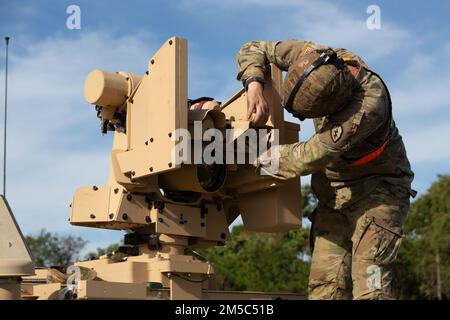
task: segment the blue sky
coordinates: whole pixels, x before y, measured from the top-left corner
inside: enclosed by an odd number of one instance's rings
[[[242,86],[235,79],[236,69],[234,57],[241,45],[250,40],[308,39],[318,43],[347,48],[359,54],[388,84],[393,98],[395,119],[405,142],[416,178],[413,187],[423,194],[439,173],[450,173],[450,54],[450,2],[444,0],[424,1],[372,1],[236,0],[208,1],[204,0],[176,1],[0,1],[0,36],[10,35],[9,121],[8,128],[8,174],[7,197],[19,223],[26,234],[35,232],[44,227],[51,231],[81,235],[90,241],[89,249],[119,240],[118,232],[72,227],[67,222],[72,194],[78,186],[100,184],[106,181],[112,134],[101,137],[94,109],[83,100],[83,80],[91,69],[98,68],[114,71],[124,70],[142,74],[145,70],[147,61],[165,40],[174,35],[189,39],[189,94],[191,98],[207,95],[223,101]],[[66,29],[67,9],[72,3],[81,7],[81,30]],[[367,7],[374,4],[381,8],[381,30],[370,30],[366,28]],[[311,123],[305,120],[302,124],[301,138],[306,139],[313,133]],[[4,45],[2,45],[1,82],[0,97],[4,98]]]

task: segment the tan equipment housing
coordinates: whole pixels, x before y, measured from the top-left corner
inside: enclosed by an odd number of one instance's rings
[[[22,233],[6,200],[3,195],[0,195],[0,300],[7,300],[20,299],[21,295],[21,276],[27,276],[34,275],[34,263],[30,251],[25,242]]]
[[[150,60],[145,74],[137,75],[127,72],[110,72],[96,69],[89,74],[85,82],[84,94],[87,101],[95,105],[103,133],[114,131],[114,139],[110,159],[109,179],[106,185],[83,187],[76,190],[71,207],[70,224],[79,226],[110,229],[128,230],[120,251],[128,256],[120,261],[109,258],[79,262],[78,266],[95,270],[98,278],[94,281],[80,281],[76,295],[80,299],[106,299],[125,298],[136,299],[165,298],[176,299],[249,298],[249,294],[227,293],[219,294],[213,290],[213,268],[210,263],[197,259],[191,250],[224,244],[230,238],[229,225],[241,214],[245,229],[261,232],[280,232],[301,227],[300,179],[281,181],[268,176],[259,175],[251,164],[222,163],[206,164],[191,164],[177,160],[180,155],[173,152],[182,141],[176,137],[179,130],[184,128],[193,138],[186,143],[191,146],[200,146],[202,151],[208,144],[195,136],[196,124],[204,131],[214,128],[224,133],[234,128],[231,141],[233,145],[252,128],[246,116],[247,104],[245,90],[241,90],[223,104],[210,99],[199,99],[200,103],[188,99],[187,40],[175,36],[165,42],[159,50]],[[282,75],[280,70],[272,66],[266,77],[265,95],[271,111],[265,134],[258,138],[265,143],[273,143],[276,129],[279,134],[279,143],[292,143],[298,141],[299,125],[284,121],[280,95]],[[236,160],[238,151],[233,151]],[[225,142],[222,148],[226,154]],[[183,154],[185,160],[190,158]]]

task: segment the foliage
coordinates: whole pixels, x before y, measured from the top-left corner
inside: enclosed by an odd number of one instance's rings
[[[63,236],[49,232],[42,228],[38,234],[34,236],[31,235],[24,237],[35,259],[36,266],[40,267],[59,266],[66,266],[70,265],[77,260],[80,252],[85,246],[88,243],[80,237],[77,237],[70,235]]]
[[[397,297],[404,299],[445,299],[450,297],[450,175],[440,175],[425,194],[420,197],[413,203],[404,228],[405,234],[398,258],[395,264],[395,293]],[[440,275],[440,281],[437,280]],[[438,284],[440,282],[440,291]]]
[[[306,293],[309,271],[310,261],[308,243],[309,245],[309,233],[307,228],[281,233],[257,233],[245,231],[243,226],[239,225],[233,228],[230,241],[225,245],[220,247],[213,247],[202,251],[202,255],[206,256],[211,261],[215,267],[220,288],[224,290],[241,290],[273,292],[287,292]],[[303,212],[309,214],[313,211],[316,201],[308,186],[303,191]]]
[[[100,257],[111,253],[117,250],[121,244],[119,243],[113,243],[115,244],[110,244],[108,247],[104,248],[97,247],[96,252],[89,252],[85,257],[85,259],[90,260],[95,259]]]
[[[308,233],[306,229],[291,231],[284,233],[267,234],[263,233],[256,233],[245,231],[242,224],[233,228],[232,235],[232,240],[222,247],[214,247],[207,249],[202,252],[213,264],[218,274],[219,287],[224,290],[242,290],[276,292],[297,292],[302,293],[306,292],[309,269],[309,260],[306,252]]]

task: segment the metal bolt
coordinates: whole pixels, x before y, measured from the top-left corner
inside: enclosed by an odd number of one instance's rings
[[[91,219],[95,219],[96,218],[94,214],[91,214],[90,217]]]
[[[109,216],[110,219],[113,219],[114,215],[113,213],[110,213]]]
[[[145,74],[148,75],[149,73],[149,71],[146,71]]]
[[[169,40],[169,45],[172,45],[173,41],[171,40]]]
[[[95,192],[96,190],[97,192],[98,188],[97,186],[93,186],[92,188]]]
[[[127,220],[128,218],[128,216],[125,212],[122,216],[123,221],[124,220]]]
[[[114,191],[115,195],[116,194],[119,192],[119,188],[115,188]]]
[[[201,211],[201,218],[203,219],[208,212],[208,208],[202,204]]]
[[[152,144],[154,140],[152,136],[149,141],[150,141]]]
[[[148,216],[146,216],[145,220],[147,223],[151,223],[151,218]]]
[[[168,164],[169,169],[170,168],[172,167],[172,163],[170,161]]]
[[[155,204],[155,208],[159,210],[162,210],[159,212],[163,212],[162,211],[163,210],[165,206],[164,202],[160,201],[156,201]]]
[[[145,145],[148,145],[148,141],[145,141]]]
[[[154,59],[153,59],[149,62],[152,64],[154,64]]]
[[[151,173],[153,171],[153,167],[150,167],[149,170]]]
[[[172,133],[171,132],[167,134],[169,135],[167,136],[172,137]]]

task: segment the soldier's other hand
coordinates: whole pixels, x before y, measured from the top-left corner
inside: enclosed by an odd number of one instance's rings
[[[263,153],[257,158],[253,164],[257,168],[256,172],[261,175],[268,175],[273,177],[279,179],[285,180],[284,177],[277,175],[279,167],[278,165],[279,161],[279,150],[278,146],[270,148]]]
[[[281,180],[285,180],[297,177],[296,173],[289,167],[289,162],[287,159],[291,145],[274,145],[257,157],[257,158],[253,165],[257,167],[257,173],[264,175],[268,175]]]
[[[260,127],[265,125],[269,117],[269,108],[263,94],[263,85],[255,80],[248,85],[247,94],[247,117],[250,122],[256,127]]]

